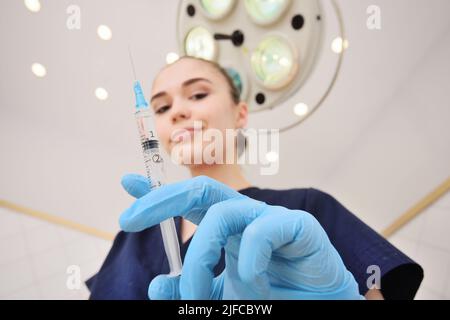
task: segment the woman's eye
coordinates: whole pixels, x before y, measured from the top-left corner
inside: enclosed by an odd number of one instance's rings
[[[207,97],[209,95],[206,93],[201,93],[194,95],[190,98],[193,100],[201,100]]]
[[[158,109],[157,109],[155,113],[158,114],[162,114],[164,113],[169,109],[171,108],[168,106],[164,106],[160,108]]]

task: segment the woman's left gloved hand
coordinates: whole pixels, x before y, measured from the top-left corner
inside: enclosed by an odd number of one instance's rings
[[[209,177],[202,176],[163,186],[150,192],[146,178],[138,175],[128,175],[123,178],[122,183],[125,189],[138,199],[120,216],[120,225],[123,230],[129,232],[138,232],[155,225],[171,217],[181,216],[198,225],[185,257],[182,273],[179,277],[158,276],[149,285],[149,298],[156,299],[363,299],[358,290],[358,286],[353,276],[346,268],[340,256],[330,242],[324,230],[313,216],[305,211],[288,209],[283,207],[270,205],[250,198]],[[220,259],[222,247],[226,251],[226,267],[221,275],[214,278],[213,269]]]

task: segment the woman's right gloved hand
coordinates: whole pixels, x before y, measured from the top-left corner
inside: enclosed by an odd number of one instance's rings
[[[364,299],[359,293],[357,283],[330,242],[324,230],[313,216],[305,211],[288,209],[283,207],[270,205],[250,198],[209,177],[201,176],[177,183],[166,185],[149,192],[149,186],[146,178],[138,175],[126,175],[122,181],[124,188],[132,195],[139,199],[119,217],[122,230],[130,232],[138,232],[155,225],[171,217],[181,216],[198,225],[185,257],[181,277],[157,276],[149,286],[149,295],[150,299]],[[222,247],[226,254],[226,266],[222,274],[214,279],[213,267],[219,262]]]

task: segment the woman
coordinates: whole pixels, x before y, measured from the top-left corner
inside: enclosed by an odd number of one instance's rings
[[[201,130],[216,129],[224,134],[227,129],[241,129],[247,125],[248,111],[247,104],[239,99],[239,93],[228,74],[216,63],[190,57],[184,57],[160,71],[153,84],[151,104],[154,111],[157,134],[166,151],[171,154],[180,150],[180,145],[190,145],[192,153],[182,159],[193,178],[183,182],[167,186],[150,192],[145,177],[128,175],[123,178],[122,184],[128,193],[138,199],[123,215],[120,221],[123,229],[134,233],[120,232],[117,236],[111,250],[99,272],[87,281],[93,299],[118,299],[177,298],[230,298],[335,299],[358,298],[359,294],[369,299],[413,299],[423,277],[423,271],[419,266],[353,215],[328,194],[314,189],[271,190],[257,188],[245,179],[237,163],[228,164],[185,161],[191,160],[206,147],[206,141],[194,142],[195,123],[201,123]],[[181,279],[156,276],[169,273],[169,269],[157,223],[174,214],[182,215],[176,219],[184,265]],[[216,155],[225,155],[233,150],[226,148],[214,150]],[[381,279],[377,280],[373,270],[378,270]],[[371,288],[375,283],[382,288]]]

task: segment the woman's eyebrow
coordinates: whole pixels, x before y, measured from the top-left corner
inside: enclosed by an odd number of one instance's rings
[[[205,78],[194,78],[186,81],[182,84],[182,87],[186,87],[198,82],[203,81],[207,82],[211,84],[213,83],[209,80]],[[167,95],[167,93],[165,92],[159,92],[152,97],[150,102],[152,103],[154,100],[160,97]]]

